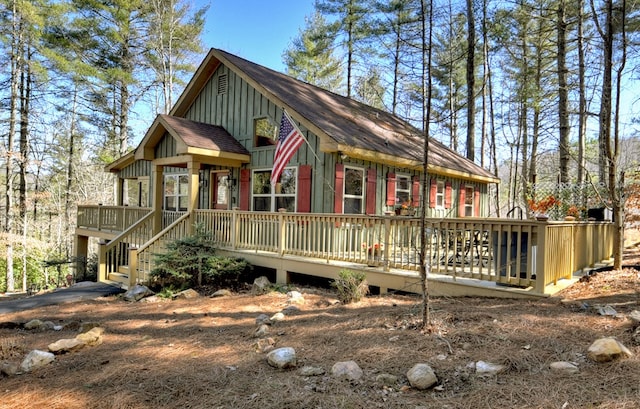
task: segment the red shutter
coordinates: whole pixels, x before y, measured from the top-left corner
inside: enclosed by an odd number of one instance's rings
[[[394,173],[388,173],[387,178],[387,194],[386,205],[389,206],[394,206],[396,203],[396,174]]]
[[[429,205],[430,208],[434,208],[436,207],[437,195],[437,181],[435,178],[431,178],[430,183]]]
[[[307,213],[311,212],[311,181],[312,169],[311,165],[300,165],[298,168],[297,205],[297,211],[300,212]]]
[[[448,209],[452,207],[452,186],[450,181],[446,181],[445,183],[444,202],[444,206],[447,210]]]
[[[246,211],[250,210],[250,197],[251,187],[250,183],[251,169],[240,169],[240,201],[239,206],[240,210]]]
[[[340,163],[337,163],[335,168],[334,203],[334,213],[341,214],[343,213],[343,205],[344,183],[344,165]]]
[[[480,191],[479,187],[475,187],[474,192],[474,216],[479,217],[480,217],[480,197],[481,199]]]
[[[420,177],[418,176],[413,176],[412,185],[412,206],[416,208],[420,206]]]
[[[365,214],[371,215],[376,213],[376,196],[377,178],[377,174],[376,169],[371,168],[367,170],[366,190],[365,209]]]
[[[465,188],[462,184],[461,186],[460,184],[459,189],[459,217],[464,217],[465,215]]]

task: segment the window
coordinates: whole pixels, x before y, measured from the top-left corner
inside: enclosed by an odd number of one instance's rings
[[[412,184],[409,176],[401,175],[396,176],[396,203],[399,204],[407,203],[411,201],[411,188]]]
[[[472,186],[465,186],[464,205],[464,215],[467,216],[473,216],[474,214],[474,187]]]
[[[147,177],[142,177],[137,179],[128,179],[124,180],[124,191],[126,195],[123,199],[123,204],[126,205],[141,207],[145,207],[149,206],[149,181]]]
[[[179,175],[165,175],[164,180],[164,210],[173,211],[187,211],[189,197],[188,182],[188,176],[184,173]]]
[[[344,184],[344,194],[343,198],[344,202],[344,214],[363,214],[364,194],[364,169],[345,167]]]
[[[444,181],[439,180],[437,181],[436,198],[436,208],[444,208],[445,206],[445,185]]]
[[[297,168],[285,168],[282,173],[279,180],[275,185],[274,192],[270,180],[272,170],[262,170],[253,172],[252,183],[253,211],[269,211],[274,212],[281,208],[285,209],[289,212],[296,212]]]
[[[268,118],[258,118],[254,120],[254,142],[256,147],[274,146],[277,142],[277,134],[278,130],[276,125]]]

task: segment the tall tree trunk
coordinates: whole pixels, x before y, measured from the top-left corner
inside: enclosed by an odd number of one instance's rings
[[[31,73],[30,69],[31,55],[30,47],[27,46],[24,53],[26,57],[26,61],[21,72],[20,89],[20,130],[19,147],[20,151],[19,160],[19,213],[22,224],[22,288],[25,293],[27,290],[27,241],[28,222],[27,213],[27,169],[29,154],[29,124],[31,89]]]
[[[75,157],[76,131],[77,122],[76,113],[77,107],[78,87],[76,83],[73,92],[73,98],[71,106],[69,130],[69,144],[67,153],[68,157],[66,180],[65,195],[64,223],[65,233],[65,237],[71,237],[71,216],[73,204],[72,197],[74,175]],[[66,252],[66,256],[70,257],[70,245],[65,245]]]
[[[566,63],[566,46],[567,26],[564,0],[560,0],[558,4],[557,19],[557,55],[558,93],[559,97],[558,104],[559,126],[559,163],[560,183],[567,183],[569,180],[569,174],[568,167],[570,158],[569,145],[569,135],[570,131],[569,124],[568,101],[568,88],[567,83],[568,69]]]
[[[467,90],[467,154],[467,158],[474,162],[475,156],[475,44],[476,40],[475,29],[475,20],[473,0],[466,0],[467,6],[467,24],[468,28],[467,47],[467,61],[466,68]]]
[[[422,118],[423,134],[424,138],[422,194],[423,202],[421,208],[421,229],[420,236],[421,240],[420,263],[420,274],[422,289],[422,328],[427,330],[430,325],[430,309],[428,279],[428,275],[430,272],[430,262],[427,257],[427,228],[426,209],[429,202],[427,186],[428,186],[428,177],[429,146],[432,88],[432,77],[431,73],[432,57],[433,33],[433,0],[429,0],[429,30],[427,35],[426,20],[426,0],[421,0],[422,67],[421,74],[422,94],[423,98],[422,109]]]
[[[577,182],[580,187],[583,183],[586,166],[585,152],[586,146],[587,109],[586,96],[586,84],[585,77],[586,73],[585,58],[585,51],[583,27],[584,19],[584,5],[583,0],[579,0],[578,5],[579,9],[578,16],[578,33],[577,40],[578,56],[579,96],[578,141],[578,161]],[[583,204],[586,202],[586,197],[582,198]]]

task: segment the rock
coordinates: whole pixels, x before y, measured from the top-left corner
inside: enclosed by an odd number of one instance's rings
[[[276,342],[273,338],[269,337],[270,338],[263,338],[258,340],[254,345],[256,352],[263,353],[267,353],[273,350]]]
[[[138,301],[148,296],[154,295],[153,291],[152,291],[147,287],[143,285],[137,284],[126,292],[125,292],[123,296],[124,300],[132,302]]]
[[[383,374],[378,374],[376,377],[376,382],[388,387],[392,387],[398,384],[398,377],[394,375],[386,373],[381,373]]]
[[[636,310],[633,310],[628,316],[628,318],[632,321],[632,325],[635,327],[640,326],[640,311]]]
[[[321,376],[325,374],[325,372],[324,368],[320,367],[308,366],[308,365],[299,369],[299,374],[302,376]]]
[[[291,304],[302,304],[306,301],[305,300],[303,296],[300,292],[296,291],[289,291],[288,293],[287,291],[288,303]]]
[[[71,321],[63,325],[63,329],[66,330],[72,331],[76,331],[80,329],[81,323],[77,321]]]
[[[54,331],[60,331],[65,327],[62,325],[55,325],[53,328]]]
[[[331,370],[331,374],[333,377],[346,379],[351,381],[354,380],[359,380],[363,375],[362,369],[358,366],[356,362],[352,361],[345,361],[343,362],[338,362],[334,364]]]
[[[255,295],[259,295],[264,294],[270,291],[271,284],[267,277],[265,276],[260,276],[254,280],[251,292]]]
[[[269,365],[281,369],[291,368],[296,366],[297,362],[296,354],[294,348],[288,347],[284,347],[282,348],[278,348],[268,353],[266,358]]]
[[[103,327],[95,327],[85,333],[82,333],[76,336],[75,338],[89,346],[96,346],[102,344],[103,340],[102,339],[102,335],[104,331]]]
[[[80,333],[84,333],[88,332],[94,328],[99,327],[102,325],[98,322],[83,322],[79,325],[78,332]]]
[[[39,329],[42,327],[43,323],[41,320],[37,319],[34,319],[24,324],[24,328],[27,330],[32,330]]]
[[[40,329],[43,330],[54,330],[54,329],[56,326],[53,322],[49,321],[44,321],[41,326]]]
[[[594,307],[598,313],[599,314],[603,316],[610,316],[615,317],[617,316],[617,312],[614,308],[609,305],[602,306],[598,305],[599,306],[594,306]]]
[[[256,325],[260,325],[267,324],[267,325],[271,324],[271,322],[270,317],[266,314],[261,314],[255,319]]]
[[[23,372],[30,372],[39,368],[47,365],[55,360],[54,354],[49,352],[37,350],[32,350],[34,351],[29,352],[22,362],[19,369]]]
[[[61,339],[55,342],[48,345],[48,349],[50,353],[57,354],[63,354],[69,352],[74,352],[79,350],[83,348],[86,344],[85,342],[76,338],[71,339]]]
[[[431,367],[427,364],[422,363],[418,363],[413,366],[407,373],[407,377],[411,386],[416,389],[423,390],[430,388],[438,382],[437,376]]]
[[[475,365],[476,374],[481,375],[494,375],[504,371],[507,368],[503,365],[490,363],[482,361],[478,361]]]
[[[19,373],[19,367],[16,363],[8,362],[4,362],[0,363],[0,373],[1,375],[10,376],[14,376]]]
[[[279,312],[270,317],[270,322],[274,323],[277,322],[285,320],[285,315],[281,312]]]
[[[300,308],[294,305],[290,305],[286,307],[281,311],[284,315],[293,315],[299,312],[300,312]]]
[[[574,374],[579,372],[579,368],[574,364],[570,362],[562,361],[558,361],[550,364],[550,369],[554,372],[568,374]]]
[[[167,299],[159,297],[160,296],[155,295],[151,295],[140,300],[139,302],[146,303],[156,303],[161,302],[168,301]]]
[[[265,324],[262,324],[257,328],[253,334],[253,337],[256,338],[260,338],[264,337],[269,334],[269,326]]]
[[[624,345],[614,338],[600,338],[593,343],[588,349],[587,357],[596,362],[607,362],[621,357],[625,355],[629,357],[633,355]]]
[[[632,338],[634,342],[636,345],[640,345],[640,327],[637,327],[632,336]]]
[[[215,298],[220,297],[231,296],[232,294],[233,293],[229,290],[225,289],[220,289],[212,294],[211,297]]]
[[[179,299],[191,299],[198,298],[200,294],[196,291],[192,289],[186,289],[176,294],[176,298]]]

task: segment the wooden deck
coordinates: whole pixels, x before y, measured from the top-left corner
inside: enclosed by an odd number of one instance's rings
[[[100,248],[100,276],[102,280],[119,279],[126,285],[147,281],[154,262],[153,255],[162,251],[167,242],[188,234],[195,223],[202,224],[213,234],[221,253],[245,258],[253,264],[276,270],[278,282],[287,283],[291,272],[333,279],[342,268],[366,271],[368,282],[383,292],[391,289],[419,293],[419,252],[422,248],[420,219],[395,216],[386,217],[353,215],[245,212],[241,211],[197,210],[191,214],[163,215],[163,230],[153,234],[154,216],[148,209],[135,223]],[[429,270],[430,287],[433,294],[454,295],[528,296],[548,296],[571,283],[575,274],[611,259],[613,226],[603,222],[543,222],[524,220],[467,218],[463,219],[428,219],[425,248]],[[84,217],[78,220],[79,232],[98,231],[105,225],[97,214],[86,218],[87,212],[106,211],[102,208],[82,208]],[[123,220],[132,221],[134,209],[118,208],[105,212],[120,213]]]

